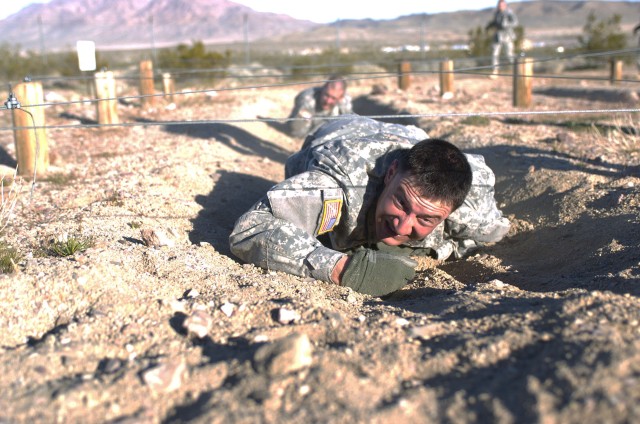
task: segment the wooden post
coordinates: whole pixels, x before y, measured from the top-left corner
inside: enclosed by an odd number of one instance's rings
[[[527,107],[531,105],[532,101],[532,92],[533,58],[526,58],[520,57],[515,59],[514,66],[513,89],[513,106],[518,107]]]
[[[119,119],[117,111],[116,86],[114,76],[112,71],[104,71],[95,74],[95,85],[97,100],[97,111],[98,123],[102,125],[117,124],[119,123]]]
[[[156,100],[155,94],[154,81],[153,68],[153,64],[151,60],[140,61],[140,89],[142,97],[141,99],[141,103],[143,107],[151,107],[155,106]]]
[[[453,72],[454,68],[453,61],[449,60],[445,60],[440,63],[440,95],[443,96],[447,93],[453,93],[453,88],[454,76]]]
[[[615,59],[610,60],[610,82],[611,84],[615,84],[622,79],[622,77],[623,61]]]
[[[399,89],[405,91],[409,88],[410,84],[411,63],[406,61],[400,63],[399,68],[399,74],[398,81]]]
[[[12,110],[17,163],[19,175],[33,175],[34,171],[39,172],[46,172],[49,165],[49,158],[47,138],[45,130],[45,113],[44,106],[28,106],[32,105],[42,105],[44,101],[43,89],[40,82],[25,82],[15,86],[13,90],[14,94],[21,105],[21,109]],[[23,129],[16,129],[16,127],[32,127]],[[31,128],[35,126],[40,128]]]
[[[174,82],[172,78],[170,73],[164,73],[162,74],[163,80],[163,85],[164,95],[165,99],[168,99],[172,104],[174,101],[174,97],[175,87]]]

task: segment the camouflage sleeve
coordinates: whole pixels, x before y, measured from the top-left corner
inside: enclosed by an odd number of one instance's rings
[[[345,94],[343,98],[338,105],[340,114],[351,114],[352,112],[352,99],[350,95],[349,94]]]
[[[502,239],[510,229],[510,224],[498,208],[494,196],[495,175],[491,169],[486,165],[482,156],[478,155],[466,154],[473,172],[472,187],[462,206],[455,211],[428,236],[417,245],[433,249],[436,253],[436,257],[443,260],[452,256],[459,258],[485,243],[496,242]]]
[[[309,90],[305,90],[297,95],[294,101],[294,107],[288,118],[295,118],[295,120],[289,121],[287,123],[290,135],[299,138],[306,136],[310,131],[312,127],[315,108],[315,101],[313,97],[313,92]]]
[[[507,14],[507,17],[505,27],[512,29],[513,29],[518,26],[519,23],[517,17],[513,11],[509,10]]]
[[[458,258],[471,249],[484,243],[496,242],[502,239],[510,229],[510,222],[502,216],[502,212],[498,209],[494,195],[495,176],[492,170],[486,165],[482,156],[467,154],[468,159],[473,171],[473,185],[462,206],[452,213],[445,222],[445,232],[454,246],[454,252]]]
[[[330,275],[336,263],[344,254],[323,246],[316,237],[320,234],[331,231],[339,223],[343,201],[343,193],[334,179],[322,172],[307,172],[290,178],[275,186],[249,211],[239,218],[230,237],[231,251],[242,260],[270,270],[275,270],[306,277],[311,277],[325,281],[330,281]]]

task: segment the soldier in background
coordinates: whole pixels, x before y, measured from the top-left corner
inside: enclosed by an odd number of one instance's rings
[[[304,118],[290,121],[287,122],[287,132],[294,137],[303,138],[310,134],[326,121],[322,117],[336,116],[352,113],[352,107],[351,98],[347,93],[347,84],[344,78],[338,75],[331,75],[323,86],[311,87],[300,92],[296,97],[294,101],[294,106],[288,118]]]
[[[503,48],[510,63],[513,64],[514,58],[514,50],[515,34],[514,29],[518,24],[518,20],[514,12],[509,8],[504,0],[498,0],[497,8],[492,21],[487,25],[486,29],[495,29],[492,45],[492,59],[493,73],[492,77],[495,78],[498,71],[498,67],[500,54]]]
[[[639,24],[634,27],[633,32],[634,36],[638,36],[637,35],[640,30],[640,24]],[[639,55],[636,60],[636,63],[638,71],[640,71],[640,55]],[[639,47],[640,45],[640,38],[639,40]]]
[[[276,270],[350,287],[356,291],[376,296],[386,295],[400,289],[414,277],[416,263],[410,256],[430,256],[441,260],[462,256],[485,243],[500,241],[508,231],[510,224],[498,209],[494,197],[494,175],[480,155],[464,154],[452,144],[443,140],[429,139],[425,132],[416,127],[379,122],[369,118],[352,115],[327,122],[305,141],[303,148],[287,160],[285,167],[285,181],[272,187],[251,209],[238,219],[230,237],[231,251],[242,260],[270,270]]]

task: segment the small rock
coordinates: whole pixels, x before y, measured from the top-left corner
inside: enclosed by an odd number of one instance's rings
[[[169,238],[165,233],[159,230],[153,229],[141,229],[141,237],[145,245],[149,247],[159,247],[163,246],[172,247],[175,245],[175,242]]]
[[[506,284],[500,280],[496,279],[492,280],[489,283],[495,286],[496,288],[501,289],[507,286],[506,285]]]
[[[328,311],[324,313],[324,317],[329,321],[329,325],[334,329],[339,327],[343,325],[344,321],[344,318],[339,313],[335,312]]]
[[[184,313],[186,310],[185,303],[182,301],[173,299],[169,302],[169,306],[170,306],[173,312],[180,312]]]
[[[453,98],[454,97],[454,93],[452,92],[446,92],[442,94],[441,98],[444,100],[449,100]]]
[[[186,364],[181,360],[174,360],[155,367],[144,372],[142,376],[144,382],[155,391],[159,392],[168,393],[176,390],[180,388],[182,384],[182,379],[183,375],[186,370]]]
[[[424,340],[428,340],[434,337],[436,337],[445,333],[445,327],[440,323],[435,323],[422,326],[414,327],[410,329],[409,333],[410,337],[415,338],[420,338]]]
[[[295,333],[260,347],[256,352],[254,356],[254,367],[259,372],[265,372],[271,376],[283,375],[306,368],[312,364],[312,353],[313,349],[310,340],[306,334],[301,334]]]
[[[381,95],[386,94],[388,93],[388,89],[386,85],[382,84],[374,84],[372,87],[370,94],[373,95]]]
[[[233,314],[236,308],[234,304],[227,302],[220,307],[220,309],[227,317],[231,317]]]
[[[301,317],[299,313],[293,310],[288,309],[284,308],[280,308],[278,311],[278,321],[282,324],[290,324],[290,323],[299,321]]]
[[[395,320],[395,324],[399,327],[404,327],[408,325],[409,325],[410,322],[406,319],[402,318],[398,318]]]
[[[568,132],[561,132],[557,134],[556,135],[556,140],[561,143],[569,143],[574,142],[576,141],[576,137],[572,134]]]
[[[113,374],[122,369],[123,365],[123,361],[117,358],[105,358],[100,361],[97,368],[97,372],[107,374]]]
[[[187,331],[191,335],[193,335],[199,338],[203,338],[208,335],[213,323],[213,319],[206,311],[202,310],[195,310],[190,316],[185,319],[183,326]]]

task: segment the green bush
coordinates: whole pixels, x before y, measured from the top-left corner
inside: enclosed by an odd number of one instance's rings
[[[93,238],[80,235],[73,235],[52,241],[49,245],[47,251],[52,256],[64,257],[73,255],[76,253],[86,250],[94,245],[94,241]]]
[[[583,35],[579,36],[578,40],[582,48],[586,52],[598,52],[624,49],[627,45],[627,38],[621,29],[621,15],[615,14],[609,18],[600,20],[597,19],[593,11],[587,16],[587,21],[583,29]]]
[[[23,259],[23,255],[16,249],[7,245],[6,243],[0,241],[0,273],[8,274],[17,271],[17,264]]]

